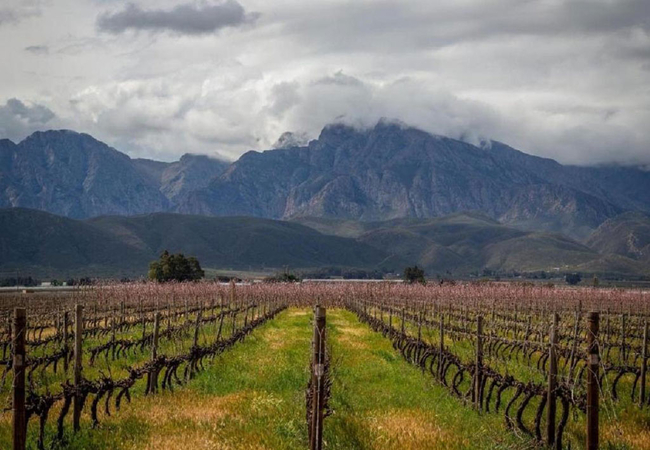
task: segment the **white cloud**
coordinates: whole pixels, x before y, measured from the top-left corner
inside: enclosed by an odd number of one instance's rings
[[[62,125],[92,134],[133,155],[173,159],[186,152],[218,153],[233,158],[248,150],[269,148],[285,130],[303,132],[314,138],[329,121],[341,120],[369,126],[381,117],[394,118],[429,131],[475,142],[482,138],[497,139],[531,153],[557,158],[562,162],[591,164],[605,162],[650,164],[650,3],[644,0],[560,0],[549,2],[456,0],[397,2],[382,0],[339,0],[304,2],[295,0],[179,3],[173,0],[139,0],[126,8],[116,2],[61,0],[35,3],[42,15],[0,27],[0,40],[11,43],[0,50],[10,70],[0,72],[0,103],[14,97],[50,107]],[[15,137],[32,129],[7,121],[4,132]],[[241,27],[238,17],[247,17],[247,11],[260,11],[254,26]],[[113,33],[97,33],[97,20],[111,23]],[[214,5],[227,5],[238,14],[220,16]],[[46,42],[49,54],[36,48]],[[65,31],[55,24],[69,23]],[[72,22],[68,11],[76,11]]]

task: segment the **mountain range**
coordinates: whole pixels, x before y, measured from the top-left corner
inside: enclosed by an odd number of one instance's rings
[[[305,146],[246,153],[206,187],[190,193],[176,211],[214,215],[245,215],[285,219],[304,216],[350,219],[368,221],[409,217],[422,218],[440,217],[456,212],[472,210],[479,211],[500,222],[532,230],[561,232],[573,238],[584,239],[604,221],[627,210],[650,211],[650,173],[637,168],[564,166],[554,161],[525,154],[498,142],[490,142],[480,147],[387,122],[380,122],[374,128],[360,131],[344,125],[327,126],[317,139]]]
[[[284,133],[274,148],[263,152],[249,151],[233,162],[187,153],[174,163],[132,158],[88,135],[65,130],[37,132],[18,143],[0,139],[0,224],[0,271],[26,267],[39,273],[77,272],[94,268],[98,274],[142,274],[148,262],[164,249],[194,254],[208,267],[319,267],[332,266],[400,271],[407,264],[418,263],[431,272],[471,273],[485,269],[500,271],[575,270],[603,273],[648,274],[650,263],[650,173],[642,168],[613,166],[587,167],[562,165],[550,159],[531,156],[494,140],[475,145],[382,120],[373,128],[359,129],[337,123],[324,128],[317,139],[307,142],[304,136]]]
[[[377,221],[405,218],[436,218],[463,211],[478,211],[502,223],[527,230],[557,232],[578,240],[586,239],[603,222],[629,211],[650,212],[650,173],[639,168],[611,166],[594,167],[564,166],[552,160],[529,155],[496,141],[485,142],[479,146],[381,120],[375,127],[362,130],[339,124],[324,127],[318,138],[303,145],[303,140],[283,135],[280,148],[259,152],[250,150],[233,163],[188,153],[174,163],[131,158],[87,135],[68,131],[37,132],[17,144],[7,140],[0,140],[0,207],[26,207],[80,219],[106,215],[130,215],[161,212],[222,216],[237,215],[277,219],[308,217]]]

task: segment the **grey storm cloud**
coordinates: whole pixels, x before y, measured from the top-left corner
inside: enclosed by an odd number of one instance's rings
[[[56,116],[50,109],[42,105],[36,104],[29,106],[15,98],[8,99],[6,104],[0,107],[0,137],[7,138],[17,141],[25,137],[35,131],[48,127]]]
[[[556,37],[600,35],[639,29],[650,32],[650,0],[577,0],[545,2],[541,1],[491,0],[462,2],[447,0],[431,2],[400,2],[380,0],[375,2],[351,2],[344,8],[333,8],[321,3],[305,6],[305,14],[299,13],[286,23],[285,32],[299,36],[307,44],[314,46],[319,52],[379,49],[384,51],[409,52],[419,49],[441,47],[466,42],[513,36],[541,36]],[[314,23],[312,16],[320,19]]]
[[[128,4],[124,10],[114,13],[106,13],[99,16],[97,20],[98,29],[107,33],[118,34],[129,30],[168,31],[180,34],[197,35],[213,33],[223,28],[240,26],[255,20],[257,16],[255,13],[247,13],[243,7],[236,0],[227,0],[223,2],[212,4],[185,4],[179,5],[169,10],[155,9],[145,10],[134,4]]]
[[[25,48],[25,51],[37,55],[44,55],[49,53],[49,47],[45,45],[35,45],[33,46],[29,46]]]
[[[5,7],[0,9],[0,26],[11,23],[16,24],[24,19],[32,16],[36,16],[40,14],[40,9],[34,6],[28,5],[24,6],[18,6],[14,8]]]
[[[55,117],[55,114],[47,107],[39,105],[28,106],[18,99],[12,98],[7,101],[5,107],[0,107],[8,112],[8,113],[25,120],[31,124],[43,124],[49,121]]]
[[[0,25],[7,23],[16,22],[17,20],[17,16],[15,11],[10,9],[4,8],[0,10]]]

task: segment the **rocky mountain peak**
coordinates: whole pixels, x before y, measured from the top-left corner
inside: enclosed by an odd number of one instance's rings
[[[296,133],[287,131],[283,133],[273,145],[272,148],[275,149],[284,149],[296,147],[303,147],[307,145],[309,141],[309,139],[306,133]]]

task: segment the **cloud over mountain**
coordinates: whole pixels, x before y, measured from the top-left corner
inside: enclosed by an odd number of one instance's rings
[[[38,104],[27,105],[20,100],[15,98],[10,98],[4,106],[0,105],[0,136],[15,140],[21,139],[24,135],[47,127],[56,116],[50,109],[45,106]]]

